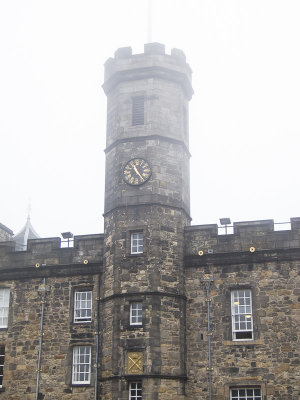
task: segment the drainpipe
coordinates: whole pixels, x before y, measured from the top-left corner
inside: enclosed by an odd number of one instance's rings
[[[206,291],[207,313],[207,320],[208,320],[207,324],[208,346],[208,365],[207,369],[209,376],[209,400],[212,400],[212,375],[213,367],[212,369],[211,350],[211,337],[212,333],[210,329],[210,304],[211,300],[210,295],[210,286],[214,280],[212,275],[206,274],[205,274],[201,281],[205,285]]]
[[[41,286],[40,284],[38,290],[40,293],[42,298],[41,301],[41,308],[40,327],[39,342],[38,359],[37,366],[36,387],[36,395],[35,399],[38,400],[39,394],[39,386],[41,367],[41,356],[42,352],[43,334],[44,314],[46,292],[50,290],[48,286],[46,286],[46,278],[44,277]],[[39,267],[39,264],[36,264],[36,267]]]
[[[97,400],[98,398],[98,372],[99,346],[99,329],[100,309],[100,273],[98,276],[98,288],[96,302],[97,300],[97,307],[96,314],[97,312],[96,327],[96,347],[95,366],[95,388],[94,393],[95,391],[95,395],[94,399]]]

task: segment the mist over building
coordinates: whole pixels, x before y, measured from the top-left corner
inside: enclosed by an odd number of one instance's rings
[[[104,232],[100,234],[73,236],[71,232],[65,232],[64,238],[38,238],[29,217],[24,227],[16,236],[7,226],[0,225],[0,394],[3,399],[36,399],[169,400],[173,399],[296,400],[299,396],[299,308],[300,218],[291,218],[289,230],[275,231],[273,220],[233,222],[225,218],[221,225],[191,225],[190,196],[189,102],[193,95],[191,71],[183,51],[174,48],[169,55],[161,43],[147,43],[142,54],[133,54],[130,47],[120,48],[106,62],[103,88],[107,98],[107,113]]]

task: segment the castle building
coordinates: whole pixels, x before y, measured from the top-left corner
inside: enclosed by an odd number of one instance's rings
[[[300,395],[299,338],[300,310],[300,218],[291,218],[289,230],[275,232],[272,220],[233,223],[233,233],[220,234],[217,224],[191,226],[189,190],[189,141],[188,110],[193,91],[191,84],[191,70],[182,51],[174,48],[168,56],[162,44],[148,43],[143,54],[132,55],[131,48],[121,48],[106,62],[103,88],[107,98],[106,182],[105,185],[104,234],[75,236],[73,246],[63,247],[60,238],[40,239],[30,224],[27,231],[27,248],[17,248],[9,229],[1,225],[3,232],[0,248],[0,399],[29,400],[93,400],[298,400]]]

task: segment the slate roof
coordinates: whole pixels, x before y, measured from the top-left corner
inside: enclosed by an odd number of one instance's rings
[[[0,224],[0,229],[6,232],[11,235],[13,235],[13,231],[1,223]]]
[[[22,251],[27,249],[27,240],[30,239],[35,239],[39,238],[39,236],[33,227],[30,220],[30,216],[28,216],[26,224],[24,226],[19,233],[16,234],[13,238],[14,242],[16,243],[15,250],[18,251]]]

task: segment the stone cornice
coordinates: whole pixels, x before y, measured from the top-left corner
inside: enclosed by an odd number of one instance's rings
[[[189,255],[185,256],[185,268],[193,268],[209,266],[218,266],[220,265],[225,266],[257,264],[261,263],[283,261],[300,261],[300,248],[291,248],[287,249],[258,250],[252,253],[249,251],[237,251],[235,252],[223,253],[203,254],[202,256],[196,255]]]
[[[189,214],[183,207],[179,207],[166,204],[165,204],[162,202],[148,202],[142,203],[138,203],[138,206],[150,206],[148,207],[155,206],[162,206],[168,208],[175,209],[183,212],[186,216],[189,221],[193,220],[192,219]],[[137,206],[136,204],[128,205],[124,205],[120,204],[122,205],[117,205],[108,210],[103,213],[103,217],[107,216],[110,213],[116,210],[116,209],[133,207],[136,208]]]
[[[160,66],[152,66],[148,67],[138,68],[115,72],[102,86],[105,93],[107,95],[119,84],[124,81],[131,81],[151,78],[155,78],[172,81],[177,83],[181,85],[186,96],[188,100],[190,100],[194,92],[192,88],[191,83],[186,74]]]
[[[190,159],[191,155],[189,151],[189,150],[183,141],[169,137],[164,136],[160,135],[144,135],[146,136],[131,137],[120,139],[117,140],[110,144],[103,152],[107,153],[112,149],[122,143],[135,142],[139,142],[149,140],[160,140],[175,144],[182,146],[183,150],[184,150]]]
[[[117,298],[136,297],[141,296],[157,296],[166,297],[179,298],[186,301],[186,296],[182,294],[164,292],[152,291],[145,291],[143,292],[120,293],[117,293],[106,297],[101,299],[102,302],[106,302],[114,299]]]
[[[152,374],[141,374],[137,375],[129,374],[126,374],[122,375],[113,375],[99,378],[99,381],[104,381],[125,379],[130,381],[135,380],[140,380],[144,378],[151,378],[156,379],[154,378],[162,379],[177,380],[181,380],[185,381],[188,379],[186,375],[182,375]]]
[[[15,268],[13,266],[8,268],[1,268],[0,273],[0,281],[11,280],[17,280],[37,278],[48,277],[53,277],[89,275],[93,275],[98,274],[103,272],[103,263],[99,262],[95,263],[90,263],[85,264],[83,263],[74,264],[76,263],[68,264],[50,265],[35,267],[37,266],[27,266]]]

